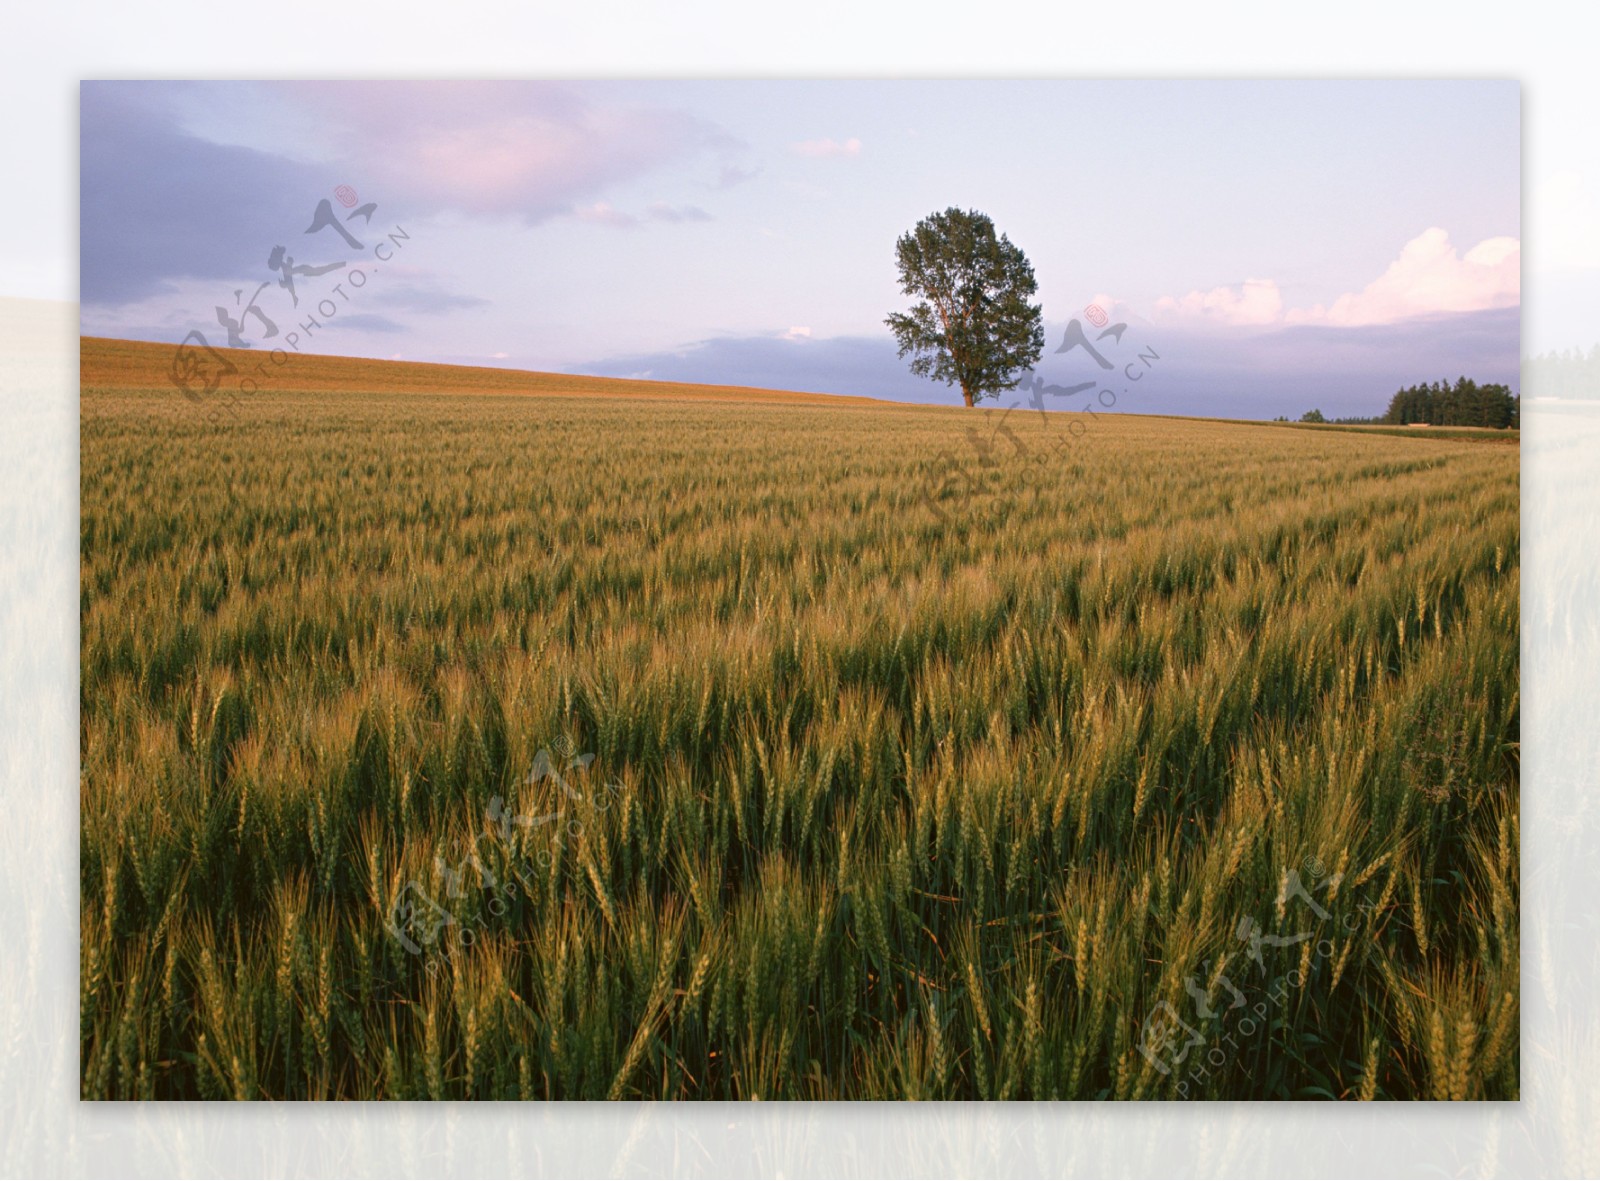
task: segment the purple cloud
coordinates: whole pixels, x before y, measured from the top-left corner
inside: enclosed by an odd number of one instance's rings
[[[81,87],[80,226],[80,301],[85,304],[116,304],[171,291],[171,280],[187,278],[219,281],[218,301],[225,301],[229,288],[252,276],[271,277],[265,266],[271,249],[305,230],[318,197],[332,186],[320,169],[264,151],[209,142],[183,132],[160,104],[158,84],[84,82]]]
[[[683,111],[603,101],[578,86],[554,82],[363,82],[299,82],[279,88],[285,99],[328,121],[328,131],[352,175],[368,177],[384,192],[404,193],[410,206],[424,212],[446,208],[471,214],[515,217],[531,225],[570,213],[574,206],[589,208],[610,187],[706,151],[726,151],[743,145],[716,126]]]
[[[1088,381],[1094,385],[1073,397],[1044,397],[1046,410],[1082,411],[1092,403],[1101,411],[1269,419],[1281,413],[1293,417],[1315,406],[1331,418],[1382,414],[1395,390],[1417,382],[1464,375],[1519,387],[1519,311],[1513,308],[1415,319],[1402,323],[1352,328],[1301,326],[1263,330],[1189,331],[1145,323],[1131,324],[1121,341],[1102,346],[1115,368],[1103,371],[1085,353],[1055,354],[1066,324],[1047,324],[1047,348],[1036,369],[1045,384],[1069,388]],[[891,338],[856,336],[807,338],[792,332],[701,340],[675,350],[609,357],[571,371],[622,377],[648,375],[652,379],[871,396],[911,402],[960,404],[957,391],[910,375]],[[1122,366],[1142,351],[1158,357],[1136,384]],[[1027,404],[1025,392],[1018,389],[987,405]]]

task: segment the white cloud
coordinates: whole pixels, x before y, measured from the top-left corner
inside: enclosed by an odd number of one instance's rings
[[[1520,243],[1516,238],[1498,237],[1485,240],[1460,256],[1444,230],[1433,226],[1407,243],[1385,272],[1359,292],[1344,293],[1328,304],[1286,309],[1278,284],[1270,279],[1246,279],[1242,286],[1221,286],[1205,292],[1196,290],[1180,297],[1164,296],[1156,302],[1157,313],[1176,319],[1198,320],[1233,326],[1317,324],[1348,327],[1390,323],[1421,315],[1467,312],[1516,306],[1520,298]]]
[[[1271,324],[1283,316],[1283,300],[1277,284],[1269,279],[1247,278],[1239,288],[1220,286],[1207,292],[1193,291],[1179,298],[1163,297],[1156,304],[1157,314],[1175,315],[1182,318],[1200,318],[1234,326]]]
[[[857,156],[861,153],[862,143],[858,138],[852,137],[840,143],[831,138],[825,138],[795,142],[790,145],[790,151],[797,155],[816,158],[848,156]]]
[[[790,327],[787,332],[780,334],[782,339],[793,341],[809,339],[811,335],[811,328],[807,326],[801,326],[797,327]]]
[[[635,226],[638,221],[634,216],[615,209],[609,203],[601,201],[590,205],[573,207],[572,214],[580,220],[619,228]]]
[[[1511,237],[1488,238],[1460,257],[1443,229],[1434,226],[1410,241],[1382,275],[1359,293],[1345,293],[1328,305],[1290,311],[1285,318],[1288,323],[1323,323],[1342,326],[1379,324],[1432,313],[1476,311],[1517,305],[1520,297],[1520,241]]]

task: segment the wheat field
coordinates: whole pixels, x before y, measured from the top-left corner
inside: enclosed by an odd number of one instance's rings
[[[1507,1099],[1519,1096],[1519,449],[1474,439],[1155,418],[1017,413],[296,357],[220,416],[165,384],[170,347],[84,340],[81,397],[81,1096],[87,1099]]]

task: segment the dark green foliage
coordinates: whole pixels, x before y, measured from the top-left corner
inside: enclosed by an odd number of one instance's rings
[[[1498,429],[1518,428],[1520,416],[1520,397],[1513,395],[1507,386],[1496,383],[1481,385],[1463,376],[1454,383],[1442,382],[1409,387],[1396,393],[1382,421],[1392,424],[1423,424],[1437,426],[1462,426]]]
[[[1027,301],[1038,289],[1033,271],[1022,251],[1004,235],[996,236],[992,220],[981,212],[953,207],[925,218],[895,243],[901,293],[919,300],[907,313],[892,313],[885,319],[898,341],[900,358],[913,354],[912,373],[961,387],[966,406],[1015,387],[1022,372],[1035,364],[1043,349],[1042,308]]]

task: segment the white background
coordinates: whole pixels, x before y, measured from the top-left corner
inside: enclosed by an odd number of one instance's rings
[[[354,5],[346,1],[223,3],[151,5],[82,2],[7,9],[0,49],[4,166],[0,196],[0,552],[0,992],[0,1169],[9,1175],[752,1176],[1236,1176],[1595,1175],[1600,1172],[1600,1024],[1593,1007],[1600,970],[1595,790],[1600,747],[1591,704],[1600,701],[1600,412],[1523,399],[1523,1101],[1514,1104],[1268,1105],[186,1105],[78,1103],[77,950],[77,372],[77,81],[97,77],[1159,76],[1514,77],[1524,85],[1524,341],[1592,344],[1600,335],[1594,276],[1600,272],[1600,98],[1592,36],[1577,7],[1458,4],[1450,6],[1124,3],[1066,7],[994,2],[897,4],[477,3]]]

